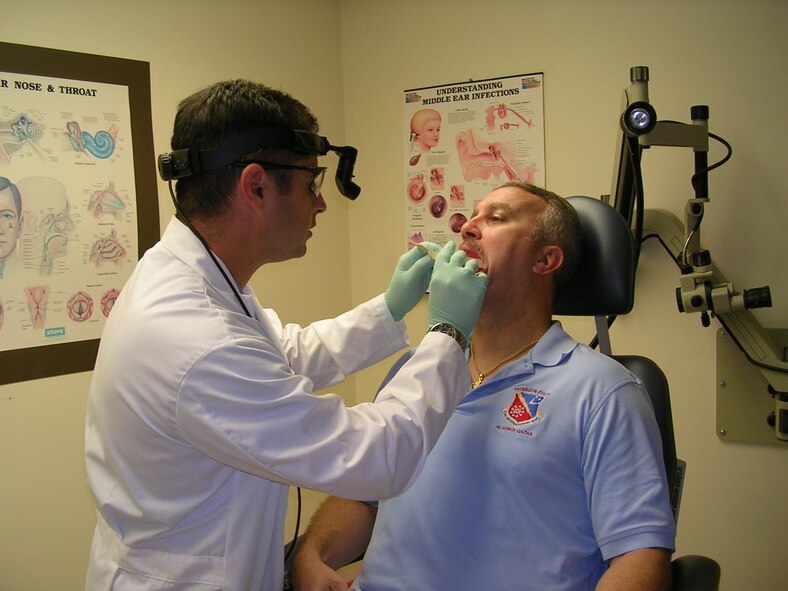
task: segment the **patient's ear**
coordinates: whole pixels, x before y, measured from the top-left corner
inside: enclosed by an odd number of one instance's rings
[[[560,247],[556,245],[545,245],[541,247],[539,255],[536,262],[532,268],[533,272],[538,275],[547,275],[553,273],[559,269],[563,263],[564,255]]]

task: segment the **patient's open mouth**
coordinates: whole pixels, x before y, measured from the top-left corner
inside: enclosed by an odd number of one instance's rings
[[[464,251],[469,259],[476,259],[479,264],[479,271],[486,272],[486,265],[483,256],[480,251],[473,246],[468,244],[464,244],[460,246],[460,250]]]

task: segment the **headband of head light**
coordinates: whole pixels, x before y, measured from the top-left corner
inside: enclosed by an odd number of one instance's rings
[[[162,180],[169,181],[197,174],[204,171],[222,168],[230,165],[249,153],[262,149],[281,149],[309,155],[325,155],[331,150],[339,156],[336,174],[336,185],[341,194],[349,199],[354,200],[360,193],[361,188],[352,181],[357,150],[349,146],[332,146],[326,137],[303,131],[288,128],[274,127],[266,127],[252,130],[235,135],[218,147],[207,149],[198,149],[186,148],[159,155],[158,160],[158,169]]]

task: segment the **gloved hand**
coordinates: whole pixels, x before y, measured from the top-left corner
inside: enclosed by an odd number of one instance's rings
[[[414,247],[400,257],[389,286],[384,296],[387,305],[393,317],[397,321],[402,320],[406,314],[416,306],[426,292],[429,285],[434,262],[432,258],[422,251]],[[441,249],[436,243],[422,242],[424,246],[437,253]]]
[[[440,323],[448,323],[461,332],[468,339],[479,315],[488,284],[488,276],[483,273],[477,274],[478,262],[474,259],[468,260],[465,252],[456,250],[456,242],[447,242],[438,254],[433,269],[429,288],[428,327]]]

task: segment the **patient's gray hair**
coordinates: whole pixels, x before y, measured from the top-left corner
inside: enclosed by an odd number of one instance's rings
[[[582,234],[578,215],[576,211],[566,199],[548,190],[523,181],[516,180],[505,183],[496,188],[513,187],[518,188],[543,200],[547,206],[543,213],[537,219],[532,234],[533,240],[538,243],[554,244],[560,247],[564,256],[563,265],[555,272],[555,281],[558,288],[566,284],[573,275],[579,263],[582,240]]]

